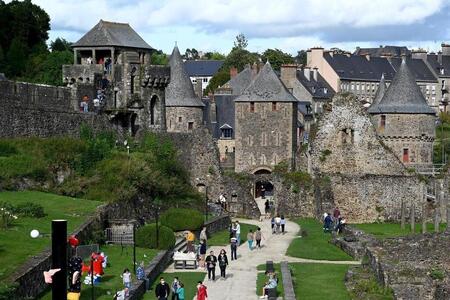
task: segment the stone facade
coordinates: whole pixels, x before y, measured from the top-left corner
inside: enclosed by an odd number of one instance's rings
[[[395,114],[388,114],[384,115],[374,115],[372,118],[373,123],[380,138],[405,165],[416,167],[427,166],[431,165],[433,161],[433,145],[435,133],[434,123],[435,124],[436,117],[433,115],[396,114]],[[382,117],[384,120],[382,123]]]
[[[168,132],[189,132],[202,126],[203,126],[203,109],[200,107],[166,107],[166,123]]]
[[[252,102],[235,102],[235,108],[236,112],[235,117],[235,142],[236,146],[235,167],[235,172],[245,172],[254,173],[261,169],[272,171],[274,166],[283,161],[287,162],[290,167],[295,167],[294,156],[296,145],[296,136],[297,104],[290,102],[257,102],[253,104],[254,110],[251,110]]]
[[[378,138],[369,117],[363,110],[354,96],[350,95],[338,95],[333,102],[333,108],[331,112],[326,113],[319,123],[319,129],[316,136],[311,145],[311,166],[314,174],[328,177],[331,181],[331,197],[349,222],[373,222],[379,220],[398,220],[400,216],[400,208],[403,200],[408,207],[421,200],[420,187],[419,181],[413,174],[409,174],[406,169],[396,156]],[[416,204],[417,214],[420,214],[420,205]]]

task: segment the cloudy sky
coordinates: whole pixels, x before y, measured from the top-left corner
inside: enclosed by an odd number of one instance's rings
[[[73,43],[101,19],[128,23],[153,47],[170,53],[176,40],[181,49],[194,47],[198,50],[227,53],[233,45],[234,37],[242,31],[249,39],[249,49],[253,51],[263,51],[268,48],[279,48],[294,54],[298,50],[316,46],[337,47],[351,51],[358,45],[362,47],[385,45],[405,45],[411,48],[422,48],[435,51],[439,49],[442,41],[450,42],[450,0],[282,0],[136,0],[31,0],[46,10],[51,18],[51,27],[50,38],[63,37]]]

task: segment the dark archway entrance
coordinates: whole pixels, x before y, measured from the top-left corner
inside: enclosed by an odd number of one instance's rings
[[[264,180],[260,180],[255,182],[255,198],[261,197],[265,198],[266,197],[273,197],[274,188],[273,184],[269,181]]]

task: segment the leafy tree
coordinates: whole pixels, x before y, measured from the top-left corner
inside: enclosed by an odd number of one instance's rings
[[[262,55],[262,59],[265,63],[268,59],[274,70],[280,70],[281,65],[284,64],[291,64],[295,62],[293,57],[289,54],[282,51],[278,49],[267,49]]]
[[[66,40],[63,38],[58,38],[56,39],[50,43],[50,49],[53,51],[51,52],[58,51],[71,51],[71,43]]]
[[[150,60],[152,65],[168,65],[169,61],[168,55],[167,55],[161,50],[156,50],[158,51],[154,51],[151,55],[151,59]]]
[[[248,41],[244,34],[242,33],[241,33],[237,35],[234,44],[234,48],[242,49],[246,49],[248,45]]]
[[[207,95],[211,92],[214,92],[215,89],[220,86],[224,84],[228,81],[230,80],[230,78],[229,69],[223,68],[221,68],[210,80],[208,85],[205,90],[205,95]]]
[[[30,62],[26,74],[29,75],[23,79],[30,82],[42,83],[52,85],[56,85],[60,86],[63,85],[62,78],[62,65],[71,64],[73,59],[73,55],[71,51],[65,50],[67,51],[55,51],[48,53],[37,55],[30,59]]]
[[[186,49],[184,57],[186,58],[184,59],[190,60],[199,59],[199,55],[198,51],[195,48],[189,49],[190,48]]]
[[[16,37],[12,42],[7,54],[7,61],[8,67],[7,65],[6,71],[7,77],[13,77],[20,76],[23,72],[25,68],[26,64],[27,55],[26,46],[20,38]]]
[[[204,58],[208,60],[223,60],[227,57],[223,54],[215,51],[213,52],[209,52],[205,53]]]
[[[306,65],[307,63],[307,52],[305,50],[301,50],[297,52],[297,54],[294,59],[296,60],[294,61],[298,64]]]

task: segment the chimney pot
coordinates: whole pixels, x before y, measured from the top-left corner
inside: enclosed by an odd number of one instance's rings
[[[310,69],[306,67],[302,70],[304,71],[304,75],[309,82],[310,80]]]
[[[318,79],[318,68],[314,67],[316,68],[313,68],[313,77],[316,82]]]

